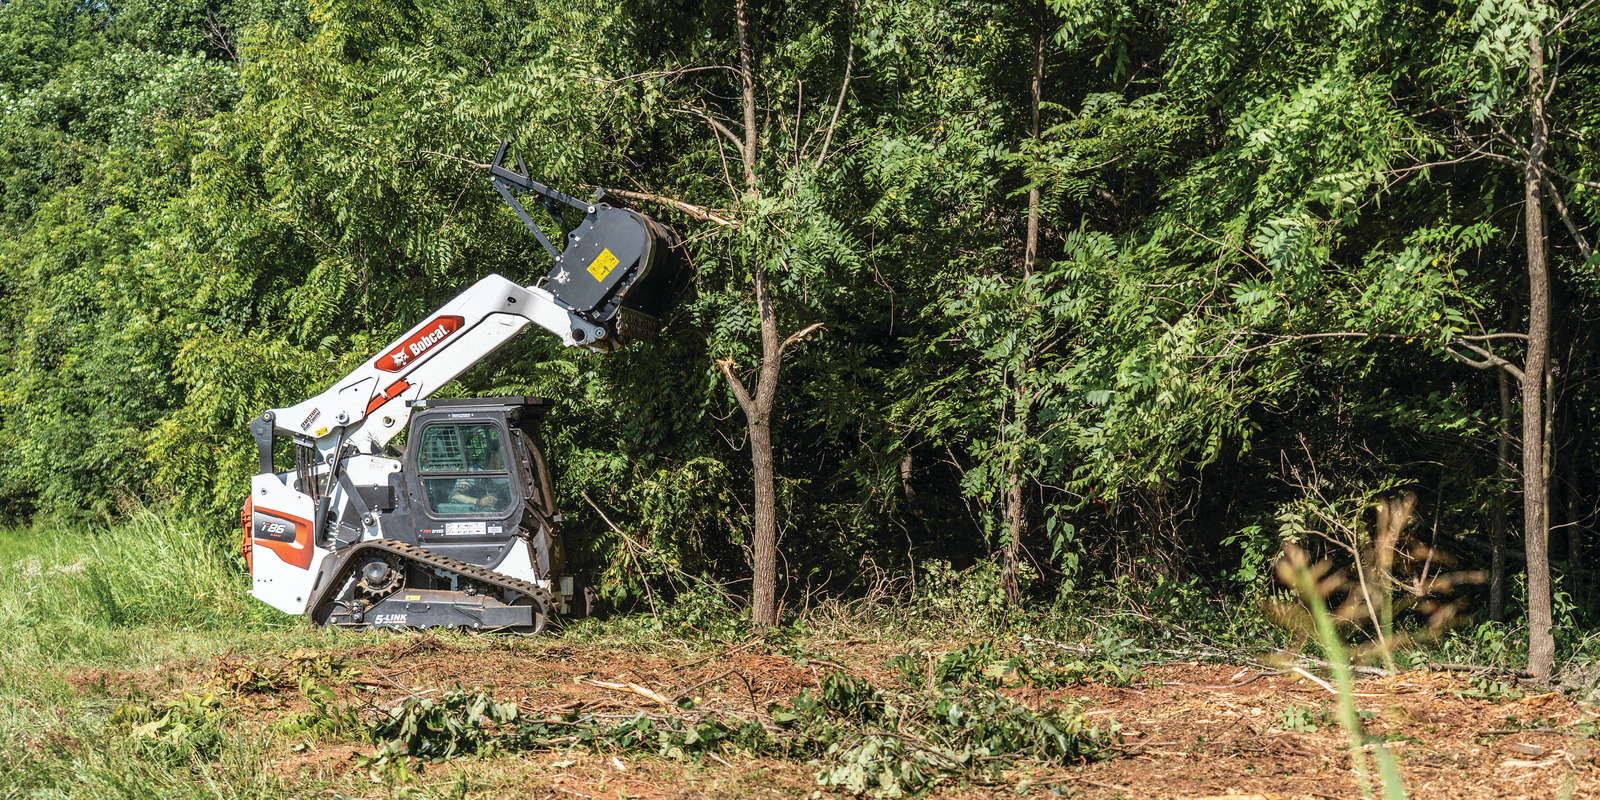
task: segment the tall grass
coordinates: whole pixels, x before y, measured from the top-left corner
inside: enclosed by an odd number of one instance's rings
[[[0,530],[0,747],[14,757],[0,760],[0,797],[100,798],[264,798],[285,796],[284,784],[267,765],[280,757],[285,742],[226,719],[207,721],[206,734],[215,738],[216,747],[159,750],[112,721],[114,710],[129,700],[204,690],[192,684],[195,668],[217,653],[327,643],[334,635],[308,628],[297,618],[283,615],[248,597],[248,577],[232,540],[180,515],[142,512],[111,527],[85,528],[51,524]],[[132,681],[96,679],[94,675],[135,674]]]
[[[159,624],[191,629],[246,622],[255,617],[255,602],[247,596],[248,580],[242,562],[217,536],[179,518],[144,511],[112,528],[87,531],[48,527],[0,531],[0,614],[13,621],[59,620],[65,617],[108,626]]]
[[[140,665],[226,647],[221,641],[294,623],[294,619],[280,615],[248,596],[248,578],[241,560],[220,536],[179,516],[144,511],[114,526],[91,529],[44,525],[0,531],[0,695],[34,697],[64,693],[63,674],[72,667]]]
[[[1286,556],[1277,566],[1280,580],[1294,589],[1308,607],[1318,641],[1330,661],[1337,693],[1337,711],[1340,725],[1345,730],[1358,788],[1364,798],[1373,798],[1372,780],[1366,756],[1368,742],[1355,701],[1354,680],[1346,648],[1339,634],[1333,613],[1328,608],[1317,578],[1312,572],[1307,555],[1297,547],[1285,546]],[[1384,800],[1406,800],[1407,794],[1397,762],[1381,740],[1371,742],[1373,757],[1378,767],[1378,782]]]

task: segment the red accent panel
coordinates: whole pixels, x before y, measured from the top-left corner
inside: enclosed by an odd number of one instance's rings
[[[406,380],[402,379],[397,381],[386,389],[383,394],[373,397],[369,402],[366,408],[366,413],[370,414],[383,405],[401,394],[411,387]]]
[[[382,371],[397,372],[404,368],[413,360],[423,355],[442,341],[461,329],[464,324],[464,318],[456,315],[442,315],[431,320],[420,330],[380,358],[375,365]]]
[[[295,526],[295,536],[293,542],[282,542],[269,539],[258,539],[257,544],[273,551],[283,560],[290,565],[309,570],[313,549],[311,545],[311,524],[307,520],[275,510],[261,509],[261,513],[288,520]]]
[[[253,496],[248,496],[241,510],[240,520],[243,530],[243,537],[241,545],[242,554],[247,565],[247,570],[253,574],[252,547]]]

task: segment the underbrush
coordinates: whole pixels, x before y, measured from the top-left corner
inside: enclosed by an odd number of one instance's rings
[[[808,595],[795,608],[785,609],[779,629],[766,636],[867,641],[887,643],[916,640],[1019,640],[1025,636],[1093,644],[1098,650],[1121,643],[1199,657],[1225,658],[1285,644],[1290,638],[1268,621],[1257,598],[1233,598],[1207,590],[1198,580],[1176,581],[1162,579],[1147,587],[1123,579],[1064,593],[1054,598],[1031,597],[1018,606],[1006,603],[997,563],[984,562],[956,571],[945,561],[923,562],[914,575],[890,573],[868,564],[852,594]],[[657,641],[666,638],[693,647],[746,639],[755,633],[744,600],[714,583],[701,581],[678,587],[672,595],[658,593],[627,613],[566,624],[562,635],[581,640],[605,638]]]
[[[1199,579],[1158,579],[1142,584],[1123,578],[1068,591],[1049,601],[1034,596],[1016,607],[1005,603],[997,564],[983,563],[957,571],[944,562],[922,563],[914,577],[867,567],[853,596],[813,596],[785,615],[782,625],[761,634],[774,651],[806,658],[810,639],[886,643],[1001,641],[1014,649],[1031,640],[1069,647],[1083,664],[1133,664],[1170,660],[1251,663],[1283,653],[1300,653],[1324,660],[1329,656],[1303,624],[1287,624],[1272,611],[1291,597],[1285,588],[1263,588],[1248,596],[1208,589]],[[693,651],[744,640],[756,634],[741,599],[711,583],[694,583],[670,598],[657,595],[655,607],[568,625],[561,635],[577,640],[674,641]],[[1520,671],[1527,659],[1526,622],[1475,622],[1463,615],[1458,626],[1432,629],[1411,618],[1395,622],[1407,645],[1392,650],[1390,662],[1357,661],[1360,665],[1415,669],[1442,662],[1510,673]],[[1558,602],[1559,686],[1600,697],[1600,636],[1580,627]],[[1353,629],[1346,632],[1357,651],[1375,650]],[[1119,667],[1098,674],[1100,680],[1112,679]]]

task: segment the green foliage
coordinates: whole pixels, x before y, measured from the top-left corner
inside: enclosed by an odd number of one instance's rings
[[[1008,654],[991,641],[940,654],[919,650],[914,650],[891,657],[886,665],[898,670],[905,685],[914,689],[957,689],[973,686],[992,690],[1009,686],[1054,689],[1093,683],[1125,687],[1140,677],[1139,670],[1125,654],[1107,650],[1075,656],[1048,646],[1040,647],[1033,643]]]
[[[1458,697],[1483,700],[1493,703],[1498,703],[1520,699],[1525,695],[1516,686],[1514,681],[1509,684],[1486,676],[1475,676],[1470,679],[1467,688],[1455,690],[1451,693]]]
[[[380,745],[373,758],[380,762],[400,756],[411,756],[425,761],[438,762],[451,758],[485,753],[498,742],[498,728],[517,721],[518,712],[515,703],[498,702],[483,692],[454,691],[437,698],[411,698],[395,708],[370,729],[370,734]]]
[[[1034,712],[1001,694],[987,691],[941,691],[932,695],[887,694],[858,679],[836,673],[827,677],[819,691],[802,694],[787,713],[773,712],[774,720],[803,733],[807,747],[827,756],[817,782],[856,794],[891,796],[919,792],[948,776],[965,774],[977,778],[995,779],[1005,764],[1023,761],[1069,764],[1104,756],[1103,747],[1115,738],[1115,723],[1105,730],[1088,725],[1079,708],[1068,706]]]
[[[1051,0],[1043,19],[1025,2],[751,4],[756,117],[752,196],[725,128],[742,120],[738,40],[725,4],[659,8],[564,0],[281,3],[277,0],[25,0],[0,7],[0,336],[0,518],[113,521],[170,504],[211,534],[230,528],[254,464],[247,420],[317,392],[486,272],[533,283],[549,264],[475,166],[507,138],[539,178],[577,195],[596,185],[640,189],[718,210],[739,226],[716,226],[655,204],[644,209],[683,232],[694,279],[657,345],[599,359],[529,335],[438,391],[448,395],[536,393],[555,397],[549,441],[572,558],[622,608],[657,607],[667,629],[736,636],[738,616],[683,576],[725,585],[745,577],[749,469],[742,421],[715,359],[750,370],[760,349],[753,274],[771,279],[780,331],[824,326],[788,352],[774,418],[787,609],[812,590],[864,597],[868,563],[918,578],[919,608],[984,635],[1038,621],[1005,606],[990,561],[1007,536],[1002,501],[1015,478],[1027,497],[1025,595],[1039,605],[1109,585],[1141,613],[1197,614],[1210,635],[1249,633],[1218,591],[1259,599],[1289,486],[1323,480],[1364,492],[1392,481],[1415,485],[1454,558],[1476,562],[1486,523],[1500,409],[1496,377],[1462,361],[1479,346],[1519,359],[1522,188],[1515,158],[1527,125],[1526,37],[1541,30],[1555,52],[1580,52],[1596,34],[1596,15],[1573,4],[1175,3]],[[1593,506],[1593,270],[1553,215],[1551,238],[1561,309],[1556,461],[1578,509]],[[1595,217],[1595,70],[1574,62],[1555,72],[1551,163],[1577,231]],[[168,593],[97,562],[73,589],[106,625],[161,620]],[[1572,573],[1562,648],[1577,650],[1595,598]],[[1041,243],[1031,275],[1022,274],[1027,196],[1037,189]],[[1038,135],[1030,106],[1032,53],[1044,36]],[[642,546],[626,545],[582,499],[587,494]]]
[[[123,705],[113,716],[113,724],[124,727],[136,750],[143,757],[181,763],[196,759],[215,760],[229,742],[221,730],[231,713],[214,693],[198,696],[185,693],[178,700],[152,705]]]
[[[1328,711],[1296,705],[1283,711],[1274,725],[1278,728],[1287,731],[1315,733],[1322,726],[1327,726],[1331,722]]]
[[[1073,764],[1108,756],[1106,746],[1116,740],[1116,725],[1090,726],[1077,706],[1058,706],[1036,712],[994,691],[949,688],[914,694],[886,692],[859,678],[832,672],[815,691],[808,689],[790,703],[773,703],[765,711],[772,728],[738,714],[724,717],[695,714],[692,700],[679,701],[683,715],[654,716],[641,713],[623,722],[608,722],[589,714],[573,713],[562,719],[532,719],[520,715],[514,704],[500,702],[483,692],[455,692],[438,699],[410,698],[369,729],[378,746],[371,763],[383,765],[405,755],[434,761],[501,750],[514,751],[580,746],[601,750],[642,751],[679,759],[693,759],[728,748],[816,763],[818,785],[881,798],[918,794],[947,779],[999,780],[1001,769],[1023,763]]]

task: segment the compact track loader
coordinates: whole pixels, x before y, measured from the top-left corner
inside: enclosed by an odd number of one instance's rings
[[[502,142],[490,170],[491,182],[554,259],[554,268],[535,286],[523,286],[494,274],[480,280],[321,394],[289,407],[265,411],[251,422],[260,466],[242,511],[243,549],[252,576],[254,597],[287,613],[303,614],[319,624],[346,627],[450,627],[539,633],[553,614],[582,617],[592,610],[593,594],[566,574],[553,488],[540,443],[540,422],[552,401],[530,396],[429,401],[430,395],[531,324],[555,334],[565,344],[607,353],[635,341],[652,339],[681,272],[678,237],[671,229],[632,209],[612,204],[603,189],[586,203],[531,180],[519,158],[517,172],[503,167],[507,145]],[[534,194],[566,233],[564,249],[557,249],[518,200]],[[403,453],[388,443],[409,427]]]

